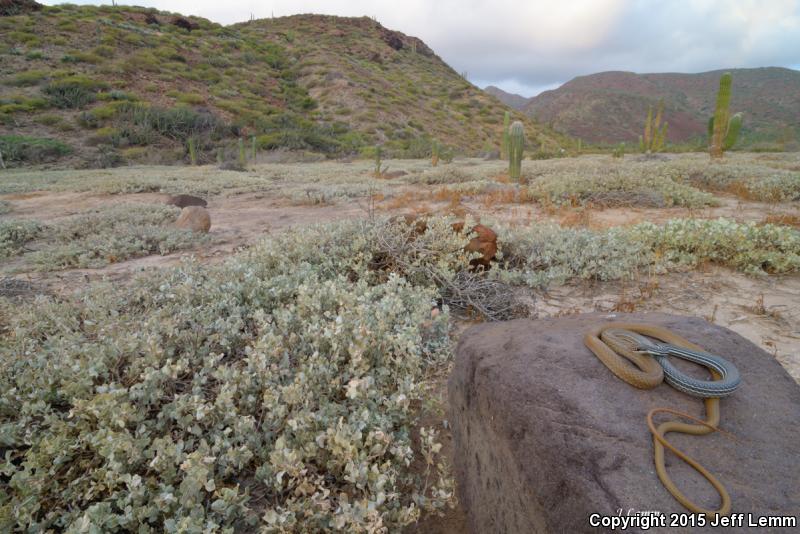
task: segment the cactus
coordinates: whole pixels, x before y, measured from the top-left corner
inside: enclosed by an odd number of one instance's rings
[[[440,157],[440,146],[437,140],[433,139],[431,146],[431,163],[433,167],[437,167]]]
[[[624,155],[626,146],[625,142],[622,142],[613,149],[612,153],[612,157],[615,158],[624,158]]]
[[[381,177],[387,171],[388,167],[383,167],[382,162],[382,147],[379,145],[375,145],[375,162],[374,177]]]
[[[729,119],[722,145],[723,152],[729,150],[734,146],[738,139],[738,136],[742,126],[743,118],[741,113],[736,113]],[[714,134],[714,117],[712,116],[709,120],[708,126],[709,134],[709,139],[712,139]]]
[[[519,121],[515,121],[509,128],[508,133],[509,172],[509,177],[512,182],[523,183],[521,175],[521,165],[523,157],[525,139],[523,123]]]
[[[501,159],[508,159],[509,155],[509,138],[510,116],[510,112],[506,111],[504,115],[503,126],[503,130],[501,142]]]
[[[189,137],[187,141],[188,147],[188,151],[190,159],[190,165],[197,165],[197,160],[196,143],[194,137]]]
[[[222,165],[224,162],[224,149],[220,147],[221,148],[217,148],[217,155],[216,157],[218,165]]]
[[[247,159],[243,138],[239,138],[238,140],[239,162],[242,168],[246,167]]]
[[[257,141],[255,136],[251,136],[251,159],[254,163],[256,158],[257,152]]]
[[[731,117],[729,107],[731,97],[732,77],[730,73],[725,73],[720,77],[719,91],[717,97],[715,115],[710,118],[708,126],[709,131],[710,143],[709,151],[712,158],[721,158],[725,150],[732,148],[736,143],[742,124],[742,116],[740,112]]]
[[[647,154],[659,152],[663,149],[665,143],[668,123],[661,124],[664,106],[663,100],[659,100],[654,118],[653,113],[653,109],[651,105],[649,108],[644,131],[644,135],[639,137],[640,150]]]

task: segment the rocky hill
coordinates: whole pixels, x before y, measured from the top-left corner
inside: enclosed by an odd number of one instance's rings
[[[495,86],[490,85],[484,88],[484,91],[493,96],[494,96],[504,104],[509,107],[519,110],[524,110],[530,100],[530,99],[514,93],[507,92]]]
[[[669,122],[668,141],[675,143],[704,143],[708,118],[712,115],[720,76],[724,70],[693,74],[668,73],[640,74],[628,72],[605,72],[575,78],[557,89],[544,92],[530,99],[524,108],[531,116],[550,125],[555,129],[585,140],[598,143],[633,142],[641,135],[648,107],[663,98],[665,103],[665,120]],[[770,67],[749,69],[727,69],[733,76],[732,111],[743,113],[745,119],[739,148],[797,148],[800,137],[800,72],[790,69]]]
[[[433,138],[461,153],[477,153],[498,146],[505,106],[458,75],[420,40],[386,28],[371,19],[309,15],[257,20],[225,27],[204,19],[132,7],[59,5],[32,9],[30,0],[8,0],[15,3],[0,20],[0,149],[11,166],[55,160],[60,164],[100,166],[132,163],[166,163],[189,159],[190,146],[201,162],[237,153],[237,139],[255,137],[259,149],[288,148],[335,155],[354,154],[379,142],[390,156],[425,156]],[[519,113],[531,138],[569,142]]]

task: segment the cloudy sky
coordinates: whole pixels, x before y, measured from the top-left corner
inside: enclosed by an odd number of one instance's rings
[[[781,66],[800,69],[800,0],[509,0],[226,0],[137,0],[129,3],[205,17],[224,24],[248,20],[252,13],[256,18],[304,13],[320,13],[347,16],[373,16],[385,26],[421,38],[458,72],[467,72],[470,80],[481,87],[491,84],[527,96],[555,87],[576,76],[607,70],[622,70],[638,72],[693,72],[736,67]],[[72,4],[100,3],[72,0]],[[60,2],[44,1],[51,5]]]

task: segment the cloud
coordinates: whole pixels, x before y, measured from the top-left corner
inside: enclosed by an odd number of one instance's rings
[[[796,66],[800,63],[800,0],[676,0],[669,2],[650,0],[533,0],[526,2],[506,0],[370,0],[231,0],[224,2],[205,0],[135,0],[135,4],[204,17],[225,24],[247,20],[251,14],[258,18],[304,13],[320,13],[347,16],[374,16],[387,27],[420,37],[457,71],[464,72],[477,84],[493,84],[528,95],[564,82],[576,76],[607,70],[623,70],[639,72],[698,72],[729,67]]]

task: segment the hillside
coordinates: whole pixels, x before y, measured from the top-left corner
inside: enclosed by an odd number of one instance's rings
[[[525,109],[532,117],[551,125],[555,129],[591,142],[608,143],[623,141],[634,142],[641,133],[648,108],[662,98],[665,102],[665,120],[669,122],[668,141],[673,142],[704,142],[708,118],[712,115],[720,76],[724,70],[693,74],[668,73],[654,74],[639,74],[628,72],[605,72],[575,78],[557,89],[544,92],[530,99]],[[733,93],[730,110],[743,112],[745,120],[738,147],[759,148],[797,148],[800,137],[800,71],[771,67],[750,69],[727,69],[733,76]]]
[[[485,92],[495,97],[506,106],[522,111],[528,104],[530,99],[514,93],[509,93],[498,87],[490,85],[484,88]]]
[[[170,163],[188,159],[190,138],[201,162],[214,161],[222,150],[224,158],[236,158],[238,137],[256,137],[259,149],[288,148],[337,155],[353,154],[380,142],[391,156],[418,156],[427,154],[432,137],[462,153],[475,153],[497,145],[505,107],[459,76],[418,39],[386,29],[373,20],[308,15],[255,21],[225,27],[203,19],[132,7],[62,5],[34,10],[10,10],[17,15],[0,17],[0,147],[9,166],[54,161],[61,165],[109,166],[130,163]],[[529,135],[551,137],[526,118]]]

